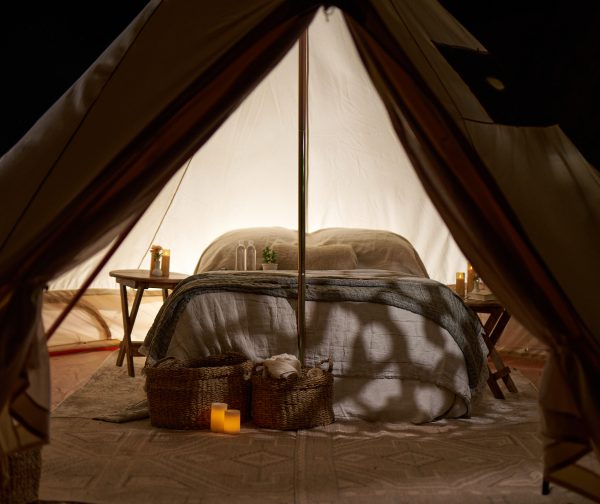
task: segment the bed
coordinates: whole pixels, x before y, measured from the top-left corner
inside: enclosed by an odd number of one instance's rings
[[[311,365],[329,357],[333,358],[334,392],[334,411],[337,419],[360,418],[372,421],[406,421],[422,423],[446,417],[453,418],[468,416],[485,387],[487,377],[486,350],[480,321],[448,287],[430,278],[417,252],[407,240],[396,234],[385,231],[362,229],[329,228],[306,234],[306,305],[305,365]],[[166,356],[181,358],[203,357],[229,351],[241,352],[256,361],[283,353],[298,354],[296,321],[297,301],[297,236],[295,231],[282,228],[251,228],[228,232],[210,244],[201,256],[194,274],[179,284],[160,310],[141,348],[148,365]],[[234,272],[235,248],[240,240],[254,240],[258,256],[266,245],[277,251],[279,269],[275,271]]]

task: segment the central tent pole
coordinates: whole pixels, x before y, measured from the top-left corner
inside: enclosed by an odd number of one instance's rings
[[[297,320],[298,342],[298,354],[301,365],[305,366],[304,353],[305,331],[305,272],[306,196],[306,177],[308,166],[308,28],[301,36],[299,40],[299,95],[298,124],[299,128],[298,147],[298,234],[299,238],[298,245],[298,301]]]

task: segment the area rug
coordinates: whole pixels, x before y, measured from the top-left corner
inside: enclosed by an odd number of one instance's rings
[[[213,503],[229,501],[240,503],[308,503],[481,504],[577,504],[591,501],[553,485],[549,495],[541,496],[542,443],[538,430],[537,393],[536,388],[517,371],[512,374],[520,393],[508,395],[506,400],[497,400],[487,393],[470,419],[444,420],[424,425],[353,422],[338,422],[326,427],[294,432],[263,430],[245,424],[240,435],[213,434],[208,431],[177,431],[153,428],[148,418],[122,424],[92,420],[96,416],[120,410],[144,398],[144,379],[139,370],[143,361],[136,359],[136,378],[128,378],[125,368],[117,368],[111,355],[85,386],[64,401],[53,413],[50,444],[44,448],[40,500],[73,501],[88,503]]]

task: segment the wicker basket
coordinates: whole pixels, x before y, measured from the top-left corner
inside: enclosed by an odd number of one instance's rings
[[[327,369],[317,376],[309,376],[310,368],[303,368],[300,376],[296,376],[286,379],[279,379],[266,376],[260,371],[261,364],[257,364],[253,367],[252,378],[252,412],[253,422],[259,427],[281,430],[292,430],[303,429],[331,424],[335,421],[332,404],[333,396],[333,377],[332,373],[333,363],[331,358],[320,361],[319,366],[325,363],[329,364]]]
[[[242,421],[248,420],[250,412],[251,384],[249,377],[252,370],[253,363],[241,354],[232,352],[200,359],[193,359],[184,361],[169,357],[159,361],[153,366],[144,369],[150,419],[153,426],[175,429],[202,429],[210,427],[210,418],[211,402],[227,402],[229,409],[239,409]]]
[[[7,458],[9,477],[7,481],[3,483],[0,478],[0,503],[22,504],[36,502],[38,501],[38,494],[41,475],[41,447],[37,447],[9,454]]]

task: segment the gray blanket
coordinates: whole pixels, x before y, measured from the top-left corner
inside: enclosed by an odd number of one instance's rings
[[[478,318],[451,289],[440,283],[429,279],[409,277],[372,278],[320,276],[307,276],[305,300],[326,302],[349,301],[366,302],[390,305],[424,316],[447,330],[464,354],[471,389],[478,388],[484,362],[480,342],[482,327]],[[223,291],[252,293],[297,300],[297,277],[288,274],[247,273],[205,273],[192,276],[181,282],[160,310],[144,341],[148,357],[157,360],[165,356],[180,315],[192,297]]]

